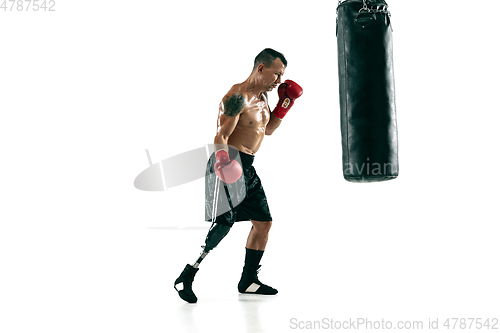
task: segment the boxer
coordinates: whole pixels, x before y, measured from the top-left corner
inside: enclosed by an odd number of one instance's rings
[[[283,119],[293,105],[295,100],[302,95],[302,88],[296,83],[290,80],[282,81],[287,64],[285,57],[275,50],[266,48],[256,56],[251,74],[244,82],[234,85],[226,94],[220,103],[217,124],[217,131],[214,141],[215,151],[208,161],[205,180],[205,217],[212,225],[206,237],[202,253],[193,265],[187,264],[181,274],[175,281],[174,286],[183,300],[190,303],[197,303],[197,298],[192,289],[192,284],[199,265],[205,257],[228,233],[233,224],[238,221],[251,221],[252,227],[247,239],[245,261],[241,278],[238,284],[238,292],[271,295],[277,294],[277,290],[259,281],[257,275],[272,223],[272,218],[263,187],[253,165],[254,158],[262,143],[265,135],[271,135],[280,126]],[[270,113],[267,93],[278,87],[279,105]]]

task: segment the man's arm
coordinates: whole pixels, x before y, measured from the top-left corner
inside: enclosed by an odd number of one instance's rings
[[[277,105],[271,114],[271,118],[266,129],[266,134],[269,135],[280,125],[281,121],[293,105],[295,100],[301,96],[303,92],[302,88],[297,84],[293,81],[289,80],[285,80],[278,88],[278,92],[279,100]],[[267,127],[270,127],[268,132]]]
[[[217,133],[214,139],[215,151],[216,152],[221,149],[228,151],[227,143],[230,136],[236,127],[239,120],[240,115],[245,105],[245,99],[241,93],[227,94],[220,105],[219,121]]]
[[[242,171],[241,165],[235,160],[231,161],[228,153],[229,151],[227,143],[231,134],[232,134],[238,123],[240,115],[245,105],[245,99],[241,94],[237,93],[233,94],[227,94],[220,105],[217,134],[214,139],[215,153],[215,158],[214,171],[221,180],[226,183],[232,183],[236,181],[241,177]]]
[[[272,113],[270,113],[270,119],[267,125],[266,126],[265,135],[272,135],[275,130],[279,127],[282,121],[282,120],[278,118]],[[268,99],[267,92],[264,92],[264,94],[269,111],[270,109],[268,102]]]
[[[269,122],[268,123],[266,127],[265,134],[266,135],[272,135],[275,130],[279,127],[282,121],[282,119],[280,119],[277,117],[272,113],[271,113]]]

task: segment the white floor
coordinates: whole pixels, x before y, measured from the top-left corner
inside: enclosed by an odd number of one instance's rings
[[[416,230],[404,231],[402,227],[393,231],[402,237],[415,236],[404,241],[395,237],[376,237],[377,226],[364,225],[366,232],[353,232],[356,228],[339,228],[347,233],[342,236],[327,233],[335,230],[331,226],[317,227],[315,231],[298,230],[296,224],[284,225],[274,224],[267,251],[262,261],[261,280],[279,290],[277,296],[240,295],[236,288],[243,264],[245,239],[250,225],[243,223],[235,226],[227,237],[202,263],[193,286],[199,300],[197,304],[188,304],[179,299],[173,287],[173,282],[187,262],[194,262],[200,250],[199,245],[207,230],[188,230],[148,229],[149,238],[164,244],[176,244],[177,252],[155,253],[158,265],[149,285],[144,286],[144,303],[136,304],[131,316],[142,320],[141,324],[149,332],[260,332],[327,331],[342,325],[347,330],[393,330],[401,323],[414,331],[426,331],[437,320],[442,330],[447,318],[498,318],[498,269],[494,264],[493,244],[475,244],[473,249],[450,240],[451,250],[441,245],[438,237],[431,236],[424,242],[417,240],[423,234]],[[308,239],[305,246],[301,246],[301,238]],[[167,250],[169,245],[160,245]]]
[[[176,229],[164,223],[147,221],[140,225],[116,220],[107,224],[92,222],[87,225],[40,224],[25,228],[19,224],[5,227],[2,256],[1,293],[0,305],[2,317],[0,327],[2,332],[162,332],[270,332],[327,331],[333,326],[365,320],[375,326],[390,321],[394,326],[400,321],[421,322],[424,328],[438,318],[440,326],[449,318],[498,318],[499,303],[498,234],[488,231],[495,230],[495,222],[485,220],[472,223],[458,221],[440,222],[419,218],[420,224],[410,214],[403,219],[370,220],[359,217],[348,222],[341,219],[312,219],[307,227],[299,214],[295,220],[283,210],[281,222],[274,222],[266,252],[262,260],[261,280],[279,290],[276,296],[239,295],[237,286],[244,260],[244,246],[250,223],[237,224],[219,246],[210,253],[202,263],[193,285],[199,299],[198,304],[187,304],[179,298],[172,285],[186,264],[195,262],[209,226],[200,221],[199,229]],[[129,220],[139,220],[133,214]]]
[[[47,192],[48,186],[35,187],[29,192],[16,188],[9,193],[14,200],[3,210],[0,239],[0,332],[102,333],[263,332],[328,331],[340,324],[347,330],[370,328],[380,332],[382,323],[391,322],[392,332],[400,321],[423,328],[413,331],[424,332],[438,319],[439,331],[448,331],[444,325],[449,318],[490,320],[491,326],[500,313],[500,297],[498,199],[473,177],[456,182],[454,177],[443,180],[421,177],[403,177],[398,181],[375,184],[350,184],[337,177],[315,182],[301,182],[294,192],[284,190],[288,185],[269,168],[261,168],[274,220],[268,244],[262,262],[260,280],[280,290],[277,296],[243,296],[238,294],[237,285],[244,262],[244,247],[250,227],[250,222],[237,223],[225,239],[203,261],[194,283],[194,289],[199,299],[197,304],[187,304],[179,298],[173,287],[174,281],[187,263],[193,263],[200,253],[209,225],[203,221],[203,182],[196,182],[165,193],[143,192],[132,188],[130,172],[122,171],[124,176],[116,179],[112,190],[101,190],[92,183],[86,186],[82,180],[77,188]],[[493,180],[486,184],[494,189],[499,187]]]

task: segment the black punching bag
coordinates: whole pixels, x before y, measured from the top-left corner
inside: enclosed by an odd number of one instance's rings
[[[341,128],[343,156],[343,171],[345,180],[353,182],[377,182],[396,178],[399,172],[398,159],[398,145],[395,100],[395,90],[393,66],[393,53],[392,30],[387,3],[383,0],[349,0],[339,3],[337,10],[337,32]]]

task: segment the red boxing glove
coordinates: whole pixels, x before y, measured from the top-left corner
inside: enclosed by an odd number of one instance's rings
[[[216,174],[223,182],[231,184],[237,181],[241,177],[242,173],[242,168],[240,164],[235,160],[230,161],[229,155],[226,150],[221,149],[215,154],[216,162],[214,166],[214,170]]]
[[[293,105],[295,100],[303,94],[303,90],[298,84],[291,80],[285,80],[278,88],[278,92],[279,100],[277,105],[273,111],[273,113],[277,118],[283,119],[286,114],[290,109]]]

